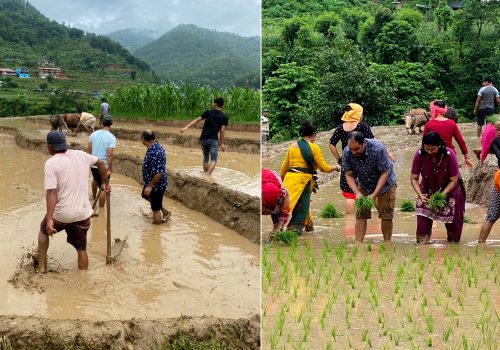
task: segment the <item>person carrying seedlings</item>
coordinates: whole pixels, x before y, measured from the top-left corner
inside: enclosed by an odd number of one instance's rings
[[[458,161],[454,152],[446,146],[437,132],[429,132],[422,139],[423,146],[414,155],[411,172],[411,183],[417,195],[416,206],[417,221],[416,238],[418,244],[428,244],[431,237],[433,220],[445,223],[447,234],[447,241],[452,242],[459,242],[463,228],[465,207],[465,188],[459,173]]]
[[[344,150],[342,158],[342,167],[346,174],[346,179],[347,183],[356,197],[356,213],[355,236],[356,241],[363,242],[367,229],[367,219],[371,219],[371,212],[370,208],[372,203],[376,205],[381,221],[381,230],[385,240],[391,240],[393,228],[393,220],[397,185],[396,182],[396,175],[393,168],[393,164],[384,145],[380,141],[373,139],[366,139],[363,133],[358,131],[353,131],[348,134],[347,146]]]
[[[103,127],[90,135],[87,149],[87,153],[94,155],[104,162],[107,168],[107,176],[108,182],[112,169],[113,151],[116,147],[116,138],[110,131],[112,123],[112,118],[109,114],[103,118],[102,123]],[[93,166],[91,170],[93,176],[92,187],[92,193],[95,200],[97,191],[102,185],[100,176],[98,172],[97,167]],[[102,190],[99,196],[99,206],[103,207],[105,203],[106,195]]]
[[[490,152],[494,154],[498,161],[498,168],[494,176],[494,179],[491,190],[486,217],[482,224],[479,236],[478,243],[485,243],[485,242],[489,235],[495,222],[500,218],[500,121],[495,123],[495,129],[496,135],[495,139],[491,143],[490,148]]]
[[[278,174],[264,167],[261,174],[262,208],[261,215],[271,215],[273,226],[273,232],[281,231],[288,221],[290,210],[290,198],[287,189],[283,186]]]
[[[311,193],[317,191],[317,168],[323,172],[328,173],[335,171],[340,171],[340,166],[329,166],[324,159],[320,148],[314,143],[316,140],[316,127],[312,125],[309,121],[304,121],[299,128],[299,134],[301,138],[290,145],[287,153],[281,167],[280,174],[283,180],[283,185],[289,191],[290,199],[290,208],[292,216],[288,225],[288,230],[294,230],[301,234],[303,230],[312,231],[313,227],[312,217],[309,211]]]
[[[79,128],[82,127],[86,130],[89,135],[95,130],[96,119],[92,114],[85,112],[84,113],[80,107],[78,110],[78,115],[79,113],[80,117],[78,124],[75,129],[77,132],[81,129]]]
[[[474,166],[468,154],[468,149],[458,127],[455,122],[445,116],[448,110],[448,108],[443,100],[435,100],[430,103],[431,119],[426,123],[422,135],[424,136],[429,132],[434,132],[438,133],[444,144],[448,148],[456,154],[456,151],[453,144],[453,137],[456,140],[464,157],[464,163],[470,170]]]
[[[142,192],[142,197],[150,202],[151,207],[153,214],[153,224],[159,224],[167,221],[171,214],[169,211],[162,206],[163,196],[168,184],[168,180],[166,170],[166,153],[162,146],[155,139],[155,133],[151,130],[144,130],[141,135],[142,143],[147,149],[142,165],[142,174],[144,185]]]
[[[363,108],[361,105],[354,103],[350,103],[344,107],[344,113],[341,118],[342,122],[334,131],[330,139],[329,149],[334,157],[338,162],[339,166],[342,162],[342,158],[336,148],[337,144],[340,140],[343,151],[347,145],[347,136],[350,131],[358,131],[362,133],[366,139],[373,139],[374,136],[369,126],[362,121],[363,112]],[[356,197],[347,183],[344,169],[341,170],[340,177],[340,189],[342,194],[345,199],[345,208],[346,214],[352,214],[355,212],[354,208],[354,204]]]
[[[222,151],[225,152],[225,146],[224,141],[225,129],[228,124],[228,117],[221,111],[224,101],[222,97],[214,98],[212,110],[207,110],[200,116],[189,123],[179,131],[182,133],[191,127],[197,125],[201,120],[205,120],[203,128],[200,137],[200,142],[203,153],[203,169],[206,174],[211,175],[216,166],[218,154],[218,134],[220,134],[220,146]]]
[[[48,152],[53,156],[47,160],[44,167],[44,185],[46,192],[46,204],[47,210],[45,216],[40,225],[40,230],[38,236],[38,249],[37,258],[39,269],[43,274],[47,272],[46,256],[49,245],[49,237],[60,231],[65,230],[67,234],[67,242],[77,250],[78,269],[88,269],[88,257],[86,249],[87,237],[87,232],[90,227],[90,217],[93,211],[88,196],[88,168],[96,164],[102,183],[101,189],[105,192],[111,192],[111,187],[106,182],[106,166],[104,162],[96,157],[82,151],[68,149],[65,136],[61,131],[50,131],[47,135]]]

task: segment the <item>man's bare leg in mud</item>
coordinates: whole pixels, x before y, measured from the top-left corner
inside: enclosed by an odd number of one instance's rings
[[[41,232],[39,232],[38,239],[38,248],[37,255],[39,271],[43,273],[47,272],[46,264],[47,258],[47,253],[49,245],[49,236]]]

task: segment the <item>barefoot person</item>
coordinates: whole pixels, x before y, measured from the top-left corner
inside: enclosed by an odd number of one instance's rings
[[[80,107],[78,110],[80,117],[78,124],[75,129],[77,132],[80,130],[81,126],[89,135],[93,133],[95,129],[96,121],[96,119],[92,114],[85,112],[84,113]]]
[[[142,166],[142,174],[144,185],[142,192],[142,197],[150,202],[151,207],[153,214],[153,224],[159,224],[163,221],[164,223],[170,216],[170,212],[162,206],[163,196],[167,186],[168,182],[166,171],[166,154],[162,146],[155,139],[155,133],[151,130],[144,130],[141,136],[143,145],[147,147],[147,149]]]
[[[417,244],[428,244],[432,233],[433,219],[445,223],[447,231],[447,241],[452,242],[460,242],[465,209],[465,190],[462,179],[460,177],[457,157],[451,149],[447,148],[440,136],[437,132],[429,132],[422,138],[423,147],[415,153],[411,171],[411,183],[418,197],[416,203],[417,225],[416,234]],[[437,210],[428,207],[430,196],[440,190],[446,197],[446,204],[444,208]]]
[[[90,135],[87,152],[97,157],[104,162],[107,168],[107,177],[108,181],[112,170],[113,151],[116,147],[116,138],[110,131],[112,123],[112,118],[110,115],[106,115],[102,120],[102,128]],[[97,167],[93,166],[91,170],[93,176],[92,189],[93,198],[95,199],[97,191],[102,185],[100,176],[98,172]],[[99,206],[103,207],[105,203],[106,195],[102,190],[99,197]]]
[[[353,131],[348,134],[348,145],[343,152],[342,163],[342,168],[345,170],[347,183],[350,187],[358,199],[364,196],[371,197],[375,202],[381,221],[381,230],[385,240],[391,240],[393,228],[393,220],[397,185],[396,184],[396,175],[393,168],[393,164],[384,145],[380,141],[372,139],[365,139],[364,134],[358,131]],[[363,242],[367,229],[367,219],[371,219],[371,211],[356,212],[355,239],[359,242]]]
[[[78,269],[88,269],[88,256],[86,250],[87,232],[90,227],[90,218],[92,210],[88,197],[88,171],[91,165],[96,165],[103,184],[101,188],[104,192],[108,192],[112,189],[106,184],[106,165],[96,157],[82,151],[69,149],[64,135],[61,131],[50,131],[47,136],[48,151],[53,156],[47,160],[44,167],[45,178],[44,185],[46,192],[46,200],[47,212],[40,225],[40,231],[38,237],[38,260],[40,271],[45,273],[47,271],[46,262],[47,251],[49,246],[49,237],[60,231],[65,230],[67,234],[67,242],[77,250]]]
[[[333,170],[340,171],[340,166],[333,167],[327,164],[323,157],[321,150],[315,143],[316,139],[316,128],[308,121],[304,121],[299,129],[299,134],[301,138],[290,145],[284,161],[281,167],[280,174],[283,179],[283,186],[289,191],[290,199],[290,208],[292,216],[288,225],[288,229],[297,231],[300,235],[304,230],[312,232],[313,228],[312,216],[309,210],[311,196],[312,192],[316,192],[317,186],[317,169],[330,174]]]
[[[179,131],[182,133],[191,127],[197,125],[200,121],[205,120],[203,128],[200,137],[200,143],[202,147],[203,155],[203,169],[206,174],[211,175],[216,166],[218,154],[218,134],[220,134],[220,146],[222,151],[225,152],[225,146],[224,142],[225,128],[228,124],[228,117],[221,111],[224,101],[222,97],[219,97],[213,100],[212,110],[207,110],[200,116],[189,123]]]

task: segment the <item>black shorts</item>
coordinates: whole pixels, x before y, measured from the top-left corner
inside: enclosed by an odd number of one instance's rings
[[[65,230],[67,234],[67,243],[71,244],[77,251],[85,251],[87,242],[87,232],[90,227],[90,217],[81,221],[70,223],[62,223],[54,220],[54,229],[58,232]],[[40,231],[44,234],[48,234],[46,227],[47,220],[46,215],[40,225]]]
[[[485,120],[486,118],[494,113],[494,109],[490,108],[482,108],[484,109],[479,109],[477,112],[477,123],[479,126],[483,126],[485,124]]]
[[[91,172],[93,176],[93,180],[97,183],[98,188],[100,188],[102,186],[102,182],[101,177],[99,173],[98,168],[94,166],[91,167]],[[110,176],[108,176],[108,184],[109,182]]]
[[[162,206],[163,197],[164,195],[165,189],[161,190],[151,191],[150,195],[145,197],[144,192],[145,187],[144,187],[141,194],[143,198],[149,201],[150,202],[152,211],[157,211],[161,210]]]

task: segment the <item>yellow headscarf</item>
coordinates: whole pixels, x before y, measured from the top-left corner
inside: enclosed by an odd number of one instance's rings
[[[347,105],[351,106],[351,110],[345,112],[342,117],[341,120],[345,122],[355,122],[360,120],[362,116],[363,112],[363,108],[361,105],[354,103],[350,103]]]

